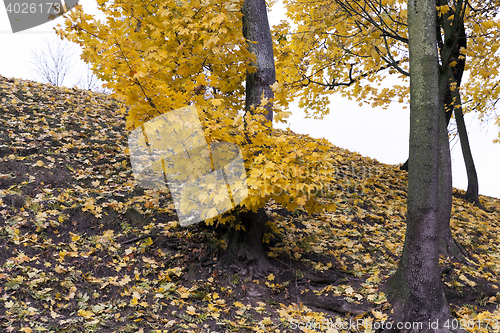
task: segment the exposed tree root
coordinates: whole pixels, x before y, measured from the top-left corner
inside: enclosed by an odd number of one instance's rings
[[[241,212],[238,217],[245,230],[237,230],[231,229],[228,234],[227,247],[221,254],[219,265],[219,269],[221,272],[225,271],[231,274],[237,273],[242,277],[253,279],[256,278],[261,278],[270,273],[275,271],[275,267],[270,263],[264,250],[262,241],[266,222],[268,217],[263,207],[256,212]]]
[[[309,293],[304,293],[306,294],[301,295],[301,302],[307,306],[309,306],[327,310],[336,312],[340,314],[344,314],[349,313],[357,315],[361,315],[369,311],[372,307],[368,304],[359,304],[351,303],[347,302],[344,298],[340,297],[334,297],[320,296]]]
[[[466,258],[469,257],[467,253],[454,239],[452,235],[449,227],[447,228],[442,228],[440,233],[439,240],[440,253],[445,257],[462,264],[468,264]]]

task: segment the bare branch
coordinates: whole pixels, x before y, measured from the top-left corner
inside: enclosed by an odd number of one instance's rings
[[[387,36],[383,35],[385,45],[387,50],[387,54],[390,59],[390,61],[388,61],[385,57],[381,56],[382,59],[391,66],[397,70],[397,71],[406,76],[410,76],[409,72],[408,72],[404,70],[398,65],[400,61],[396,61],[392,56],[390,50],[390,48],[387,41]],[[377,50],[378,52],[378,47]]]
[[[59,41],[52,41],[46,38],[44,47],[41,49],[31,49],[32,57],[30,63],[34,71],[39,77],[40,79],[49,83],[55,86],[62,86],[66,78],[75,64],[75,50],[69,42]]]

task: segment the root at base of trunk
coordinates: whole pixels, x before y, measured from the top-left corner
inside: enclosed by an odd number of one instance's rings
[[[451,234],[451,232],[448,227],[448,232],[443,232],[439,238],[439,242],[440,252],[443,256],[452,260],[463,264],[467,264],[466,258],[468,257],[467,252],[456,242]]]
[[[239,214],[238,218],[245,230],[230,230],[228,234],[227,247],[222,253],[219,266],[222,271],[227,271],[232,274],[237,273],[242,277],[253,279],[254,278],[260,278],[271,272],[276,271],[269,261],[265,252],[262,241],[267,220],[267,215],[264,209],[260,208],[255,212],[243,212]]]

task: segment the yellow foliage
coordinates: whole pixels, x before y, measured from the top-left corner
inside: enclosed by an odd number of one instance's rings
[[[253,57],[249,52],[241,30],[240,0],[223,3],[214,0],[194,1],[179,3],[173,0],[146,2],[134,1],[100,1],[100,10],[106,14],[106,22],[99,22],[92,16],[84,13],[80,6],[70,13],[65,28],[58,30],[59,35],[83,46],[83,56],[100,78],[109,82],[107,86],[131,106],[127,120],[127,129],[134,129],[157,116],[188,105],[195,105],[208,143],[217,142],[227,142],[237,144],[241,149],[248,175],[249,194],[242,204],[248,209],[255,210],[271,199],[292,211],[299,207],[311,212],[322,211],[324,207],[317,197],[324,190],[321,184],[326,184],[331,177],[331,163],[328,144],[304,136],[300,138],[288,132],[274,131],[262,115],[267,111],[261,106],[243,117],[246,73],[253,70],[251,64]],[[285,107],[290,97],[285,97],[285,88],[276,83],[272,87],[277,97],[273,100],[265,99],[263,105],[272,103],[276,108],[276,121],[286,118],[287,112],[277,108],[278,103]],[[93,211],[93,202],[86,202],[86,209]],[[226,222],[228,217],[220,217],[219,222]]]
[[[374,3],[370,1],[350,1],[322,0],[318,1],[306,0],[293,1],[285,0],[288,20],[274,27],[277,79],[286,89],[287,93],[300,98],[299,106],[310,116],[321,117],[329,112],[329,95],[340,93],[344,97],[375,106],[387,107],[390,102],[409,104],[408,63],[407,0],[386,0]],[[500,45],[500,19],[497,6],[487,6],[481,1],[476,0],[466,3],[464,22],[467,35],[467,48],[461,48],[461,54],[466,56],[465,75],[460,87],[464,112],[478,111],[481,118],[491,116],[500,97],[499,75],[500,59],[498,52]],[[440,18],[445,18],[450,25],[454,18],[456,1],[436,8]],[[389,74],[396,74],[402,84],[387,84]],[[450,67],[458,63],[452,61]]]

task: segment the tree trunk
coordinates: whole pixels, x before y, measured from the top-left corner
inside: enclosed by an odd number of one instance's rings
[[[242,8],[243,16],[243,35],[249,41],[248,46],[250,52],[256,56],[256,62],[253,64],[256,70],[252,73],[247,73],[246,82],[246,94],[245,111],[252,114],[252,108],[260,106],[263,93],[265,98],[270,99],[274,98],[274,94],[270,86],[275,82],[276,78],[273,49],[272,37],[268,20],[265,0],[245,0]],[[267,110],[266,118],[269,122],[273,120],[272,104],[265,105]]]
[[[460,94],[459,90],[465,66],[465,55],[461,55],[460,48],[467,48],[467,38],[463,21],[458,24],[452,25],[451,22],[455,16],[460,16],[464,9],[463,0],[459,5],[457,2],[458,13],[450,11],[442,15],[440,19],[440,24],[444,32],[444,41],[441,46],[441,60],[444,61],[449,57],[448,63],[455,62],[455,65],[450,69],[457,87],[453,90],[451,87],[454,80],[450,80],[447,85],[447,89],[445,97],[445,105],[447,109],[447,125],[453,112],[455,112],[458,132],[467,173],[468,183],[466,194],[466,200],[480,206],[478,190],[478,179],[468,139],[468,136],[463,116],[463,111],[461,107]],[[400,168],[403,170],[408,170],[408,159]],[[448,2],[447,0],[440,0],[440,6],[446,6]],[[460,105],[460,108],[455,108],[453,105]],[[440,29],[438,31],[440,37]]]
[[[439,193],[438,197],[439,207],[438,213],[439,225],[439,242],[440,254],[460,262],[465,263],[465,255],[462,249],[455,241],[451,232],[450,224],[452,205],[452,180],[451,157],[448,131],[448,127],[451,111],[447,109],[447,96],[450,91],[448,81],[444,75],[440,79],[439,95],[440,99],[440,106],[439,141],[439,184],[438,189]]]
[[[479,206],[480,206],[478,186],[478,178],[475,166],[470,147],[466,126],[464,121],[463,110],[461,106],[461,102],[460,93],[458,88],[453,94],[455,98],[455,105],[457,106],[454,110],[460,142],[466,168],[468,183],[466,194],[466,200]]]
[[[442,100],[439,93],[440,76],[436,36],[436,0],[408,0],[408,18],[410,66],[410,148],[408,186],[408,219],[403,253],[397,271],[390,279],[385,287],[394,310],[392,320],[394,329],[385,331],[420,332],[453,332],[444,326],[447,320],[453,320],[442,289],[439,258],[440,215],[445,214],[445,209],[440,207],[440,200],[446,193],[439,190],[440,184],[448,179],[449,175],[442,172],[446,164],[441,152],[446,149],[444,144],[440,144],[440,137],[444,137],[445,117]]]
[[[460,48],[467,48],[467,37],[463,20],[457,21],[465,10],[465,5],[463,0],[459,0],[456,4],[455,11],[450,11],[442,15],[440,24],[444,32],[444,42],[441,48],[441,61],[447,61],[445,71],[448,78],[448,89],[445,102],[450,112],[454,112],[463,156],[466,167],[468,181],[468,185],[466,193],[466,200],[480,206],[478,190],[478,179],[469,143],[468,136],[461,106],[460,90],[459,90],[465,66],[465,55],[461,55]],[[440,5],[444,6],[448,5],[448,0],[440,0]],[[454,66],[448,65],[454,62]]]
[[[247,73],[246,82],[246,93],[245,112],[252,115],[255,108],[261,105],[262,96],[268,99],[272,99],[274,94],[270,86],[274,83],[276,79],[272,39],[268,20],[265,0],[245,0],[242,8],[243,16],[243,35],[249,41],[248,46],[251,53],[255,55],[256,59],[254,65],[256,71]],[[237,218],[245,230],[230,230],[228,236],[228,246],[222,256],[222,262],[238,270],[240,275],[258,276],[272,269],[264,250],[262,242],[267,216],[264,208],[260,208],[255,212],[239,212]],[[267,110],[266,121],[273,121],[272,103],[268,103],[265,107]]]
[[[237,217],[238,221],[244,229],[237,230],[233,228],[229,230],[228,235],[227,247],[224,251],[221,257],[221,264],[231,272],[236,273],[241,277],[246,277],[251,279],[264,277],[262,274],[274,270],[268,259],[264,249],[262,241],[266,222],[268,217],[264,209],[260,208],[255,212],[240,212]]]

